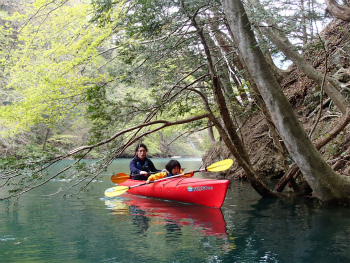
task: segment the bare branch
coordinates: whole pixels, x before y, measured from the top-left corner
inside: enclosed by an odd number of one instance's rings
[[[93,149],[111,142],[120,136],[135,131],[128,140],[115,154],[104,161],[98,169],[94,171],[93,175],[86,183],[80,190],[81,191],[87,187],[91,182],[101,174],[108,165],[128,147],[141,138],[147,135],[168,127],[187,123],[209,117],[209,113],[204,114],[185,119],[174,121],[158,120],[154,121],[150,121],[156,114],[158,110],[154,110],[147,115],[143,123],[123,130],[114,134],[114,135],[107,139],[90,146],[82,146],[70,151],[63,155],[58,156],[42,165],[37,169],[32,172],[32,174],[40,174],[39,176],[32,181],[25,185],[20,190],[18,189],[19,183],[24,181],[25,177],[19,179],[18,183],[15,183],[11,191],[18,191],[5,197],[0,198],[0,200],[5,200],[14,197],[18,197],[27,192],[43,185],[70,169],[78,163]],[[46,173],[41,175],[43,171],[47,172],[54,164],[62,160],[82,152],[86,152],[72,164],[59,172],[47,178],[43,182],[36,184],[38,180],[43,179]],[[11,180],[17,177],[17,175],[13,175],[18,170],[12,170],[12,172],[2,176],[1,179],[6,181],[0,187],[4,186]],[[69,187],[65,195],[66,196],[69,190],[85,181],[88,178],[84,177],[74,184]],[[26,165],[39,165],[44,161],[39,161],[37,162],[30,162]],[[157,126],[149,130],[142,133],[140,133],[143,128]],[[64,189],[59,189],[55,194],[62,191]]]
[[[188,133],[193,133],[201,131],[209,128],[215,126],[213,125],[209,125],[211,126],[207,126],[200,129],[193,130],[187,131],[182,133],[174,139],[169,143],[165,146],[168,146],[178,139],[184,135]]]

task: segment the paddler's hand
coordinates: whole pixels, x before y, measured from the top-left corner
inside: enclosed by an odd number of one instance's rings
[[[140,173],[139,174],[143,176],[147,179],[150,174],[148,172],[144,171],[140,171]]]
[[[149,184],[151,182],[148,180],[147,179],[146,184]]]
[[[186,177],[193,177],[194,175],[194,171],[191,171],[185,174],[183,175]]]

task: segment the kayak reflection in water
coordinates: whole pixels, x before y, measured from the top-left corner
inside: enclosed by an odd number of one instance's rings
[[[123,199],[109,199],[105,200],[106,205],[111,209],[113,215],[116,215],[115,220],[120,220],[120,215],[129,215],[129,218],[133,224],[139,229],[139,234],[143,234],[147,232],[159,234],[166,234],[167,238],[179,238],[183,233],[183,231],[191,231],[201,236],[215,236],[230,244],[225,220],[221,209],[197,205],[182,204],[174,202],[169,202],[151,198],[147,198],[140,196],[126,193]],[[157,225],[156,229],[151,227]],[[162,226],[165,228],[158,228],[158,226]]]
[[[165,167],[167,169],[165,169],[160,172],[153,175],[149,176],[146,182],[149,183],[152,181],[160,179],[167,177],[169,177],[183,173],[183,171],[181,168],[181,164],[176,160],[171,160],[167,163]],[[189,171],[191,172],[181,175],[181,177],[193,177],[194,173],[194,171]]]
[[[156,169],[156,168],[151,160],[146,156],[148,150],[146,145],[141,143],[136,146],[135,152],[135,156],[131,161],[129,167],[130,167],[131,175],[138,175],[131,178],[137,180],[147,180],[148,176],[150,172],[157,172],[161,170]]]

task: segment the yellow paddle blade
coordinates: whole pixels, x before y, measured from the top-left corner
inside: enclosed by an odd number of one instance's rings
[[[124,193],[129,190],[129,187],[127,186],[115,186],[117,187],[113,187],[106,190],[104,194],[105,194],[106,197],[115,197],[120,195]]]
[[[124,173],[119,173],[117,174],[113,174],[111,177],[111,181],[116,184],[119,184],[124,182],[130,178],[130,176]]]
[[[206,168],[207,171],[216,172],[222,171],[226,170],[232,166],[233,162],[233,160],[231,159],[226,159],[215,163],[211,165]]]

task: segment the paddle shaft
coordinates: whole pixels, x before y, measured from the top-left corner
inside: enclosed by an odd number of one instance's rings
[[[172,176],[159,179],[152,181],[151,181],[148,183],[142,183],[137,185],[131,186],[129,186],[129,189],[136,187],[142,186],[150,183],[153,183],[166,180],[182,176],[182,175],[189,174],[187,173],[183,173],[181,174],[180,174]],[[193,171],[194,173],[197,172],[203,172],[207,170],[204,168],[199,170]]]
[[[128,176],[130,176],[130,178],[135,177],[141,175],[146,175],[146,174],[133,174]],[[156,171],[158,172],[147,172],[147,176],[148,175],[153,174],[160,172],[161,171]]]
[[[144,174],[139,174],[129,175],[125,173],[120,173],[116,174],[113,174],[111,177],[111,181],[114,183],[121,183],[127,180],[128,179],[132,179],[134,177],[141,175],[146,175]],[[157,173],[159,172],[149,172],[148,175]]]

